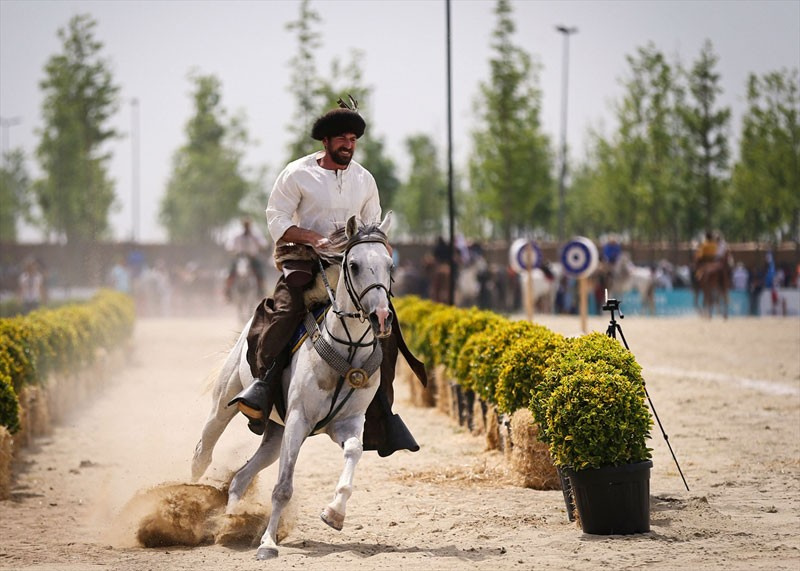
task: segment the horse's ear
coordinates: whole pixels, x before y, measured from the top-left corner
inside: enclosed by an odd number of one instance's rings
[[[355,215],[352,215],[347,221],[345,228],[345,235],[347,239],[349,239],[357,234],[358,229],[358,225],[357,220]]]
[[[392,224],[393,214],[393,210],[388,210],[383,220],[379,226],[379,230],[388,236]]]

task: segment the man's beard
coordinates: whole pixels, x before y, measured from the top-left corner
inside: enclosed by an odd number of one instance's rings
[[[339,148],[335,150],[330,150],[329,153],[332,160],[337,164],[343,166],[348,166],[352,158],[352,151],[347,155],[342,155]]]

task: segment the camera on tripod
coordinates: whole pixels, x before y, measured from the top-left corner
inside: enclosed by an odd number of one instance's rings
[[[605,302],[601,309],[604,311],[610,311],[613,321],[614,313],[615,311],[619,313],[619,318],[625,318],[620,309],[620,301],[616,299],[612,298],[608,298],[608,292],[606,289],[605,294]]]

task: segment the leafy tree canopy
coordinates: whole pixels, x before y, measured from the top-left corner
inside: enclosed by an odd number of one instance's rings
[[[241,214],[240,205],[253,188],[246,178],[242,166],[243,150],[249,141],[241,117],[228,119],[226,110],[222,107],[220,82],[215,76],[193,74],[189,77],[193,85],[194,114],[188,121],[185,129],[187,141],[174,155],[172,171],[161,206],[160,219],[167,230],[170,241],[200,243],[215,241],[217,231],[221,230],[234,218]]]
[[[67,27],[59,30],[58,36],[62,43],[62,53],[50,57],[45,66],[45,77],[39,84],[44,93],[42,112],[44,126],[36,153],[45,176],[34,184],[36,200],[41,212],[41,224],[46,231],[71,242],[93,241],[109,236],[108,215],[114,199],[114,186],[107,173],[108,154],[102,146],[118,134],[108,124],[118,107],[118,86],[114,83],[108,62],[101,57],[102,43],[95,38],[96,23],[88,14],[72,17]]]

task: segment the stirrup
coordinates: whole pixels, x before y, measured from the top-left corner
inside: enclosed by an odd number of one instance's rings
[[[229,402],[228,406],[236,404],[239,411],[247,417],[249,430],[255,434],[260,436],[265,432],[266,426],[266,421],[269,411],[263,410],[268,406],[272,407],[269,402],[269,388],[266,381],[258,379],[239,393],[236,397]]]
[[[236,403],[239,409],[247,418],[255,419],[263,419],[266,411],[264,410],[269,390],[269,386],[265,380],[257,379],[250,385],[237,394],[226,406],[231,406]]]

